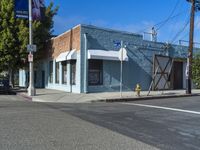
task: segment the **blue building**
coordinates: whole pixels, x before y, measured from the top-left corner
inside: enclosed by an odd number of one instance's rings
[[[123,62],[123,91],[132,91],[138,82],[141,86],[143,90],[148,90],[151,84],[159,80],[159,82],[156,88],[152,86],[152,89],[158,90],[160,86],[167,84],[167,89],[181,89],[185,88],[185,74],[187,51],[187,47],[179,45],[172,45],[165,43],[156,42],[144,40],[142,35],[108,29],[101,28],[89,25],[83,25],[81,24],[58,36],[50,40],[47,44],[46,54],[45,58],[35,65],[35,87],[62,90],[68,92],[79,93],[98,92],[119,91],[120,85],[120,67],[121,62],[119,56],[120,42],[123,41],[127,53]],[[27,86],[27,79],[28,73],[24,70],[20,70],[19,75],[19,82],[22,87]],[[161,66],[160,71],[155,69],[156,64],[155,60],[155,56],[158,56],[159,62],[157,62],[157,66]],[[154,76],[157,70],[157,78],[152,82]],[[164,77],[160,79],[159,74]],[[166,71],[170,73],[165,76]],[[167,62],[172,65],[167,66]],[[168,60],[174,60],[169,62]]]

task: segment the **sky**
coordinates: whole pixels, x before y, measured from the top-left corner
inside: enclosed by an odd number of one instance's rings
[[[46,0],[46,5],[53,1],[54,5],[58,5],[59,9],[58,13],[54,18],[54,34],[58,35],[79,24],[85,24],[94,25],[100,27],[108,28],[142,34],[145,32],[150,32],[151,28],[154,26],[158,33],[158,41],[172,43],[177,44],[179,40],[184,40],[188,41],[189,30],[189,26],[190,10],[191,4],[185,0]],[[200,42],[200,12],[197,12],[195,19],[195,42]],[[149,35],[145,34],[145,39],[150,39]],[[183,44],[187,44],[187,42]]]

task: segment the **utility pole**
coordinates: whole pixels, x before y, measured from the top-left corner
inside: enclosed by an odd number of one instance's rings
[[[186,94],[192,94],[191,88],[192,80],[192,67],[193,51],[193,46],[194,30],[194,22],[195,12],[195,8],[196,0],[186,0],[192,3],[191,9],[190,20],[190,28],[189,43],[188,55],[187,60],[186,75]]]
[[[30,51],[29,54],[29,80],[28,95],[31,96],[35,96],[34,80],[33,65],[33,51]],[[33,33],[32,28],[32,0],[29,0],[29,45],[33,45],[33,38],[32,31]]]

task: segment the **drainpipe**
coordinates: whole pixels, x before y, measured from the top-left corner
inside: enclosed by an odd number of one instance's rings
[[[69,60],[70,64],[70,70],[69,75],[70,73],[70,93],[72,93],[72,73],[71,60]],[[72,44],[73,40],[72,42],[73,37],[72,39],[73,33],[73,29],[71,29],[70,34],[70,50],[68,51],[71,51],[73,47]]]
[[[84,46],[85,44],[84,51],[85,55],[84,56],[84,93],[87,93],[88,91],[87,87],[88,85],[88,44],[87,33],[85,33],[84,36],[84,42],[85,40]]]

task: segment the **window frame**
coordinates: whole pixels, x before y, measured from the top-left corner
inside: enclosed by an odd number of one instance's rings
[[[53,83],[53,61],[49,61],[49,83]]]
[[[70,83],[71,81],[71,85],[76,85],[76,71],[77,73],[76,68],[76,63],[77,65],[76,60],[72,60],[70,61],[71,71],[71,75],[70,79],[71,77]]]
[[[60,80],[60,62],[56,62],[55,65],[55,83],[58,84],[59,84]]]
[[[68,65],[67,61],[63,61],[61,62],[62,72],[62,83],[63,85],[67,85],[67,70],[68,72],[67,65]]]
[[[91,86],[99,86],[103,85],[103,60],[98,60],[90,59],[88,63],[88,85]],[[91,78],[93,75],[94,79],[96,75],[96,80],[97,80],[99,81],[95,81],[97,82],[95,83],[93,78],[93,83]]]

